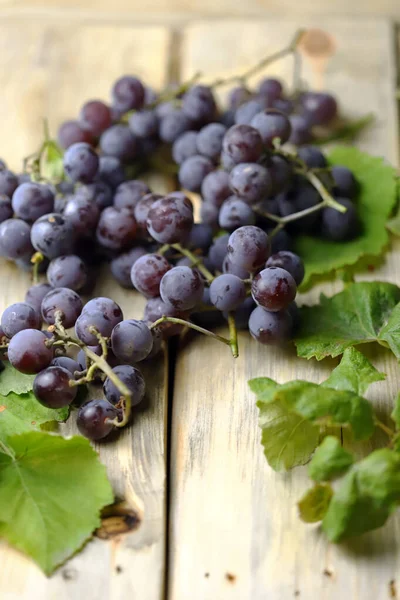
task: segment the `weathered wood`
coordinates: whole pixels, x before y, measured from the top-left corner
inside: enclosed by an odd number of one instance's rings
[[[234,362],[227,349],[208,338],[196,338],[178,357],[174,387],[172,423],[169,600],[285,600],[297,596],[304,600],[347,598],[369,600],[383,600],[391,597],[390,582],[398,576],[400,564],[399,518],[392,518],[383,530],[341,546],[329,545],[316,527],[303,525],[298,518],[296,504],[308,484],[305,469],[298,469],[287,474],[277,474],[269,468],[263,456],[254,397],[247,387],[247,380],[256,376],[268,376],[282,382],[296,378],[318,381],[324,380],[336,361],[309,362],[296,358],[295,352],[261,347],[245,333],[240,335],[240,357]],[[394,56],[394,31],[389,23],[376,20],[323,19],[326,36],[320,37],[320,48],[335,48],[331,56],[304,54],[304,78],[311,86],[330,89],[338,96],[344,113],[355,116],[372,111],[377,115],[376,124],[359,140],[359,146],[398,165],[397,117],[394,96],[395,69]],[[309,26],[308,19],[300,22],[243,21],[198,23],[186,30],[181,48],[183,80],[199,69],[211,80],[218,76],[230,75],[255,63],[261,57],[282,47],[299,26]],[[389,373],[387,382],[371,388],[370,398],[387,411],[398,388],[398,364],[388,351],[372,349],[369,354],[379,369]],[[400,283],[400,247],[398,243],[379,272],[361,275],[360,279],[380,278]],[[329,295],[341,288],[338,283],[318,286],[301,299],[316,302],[321,288]],[[291,80],[291,60],[285,59],[267,71]]]
[[[83,598],[90,600],[101,600],[129,598],[154,600],[163,598],[165,570],[165,504],[166,498],[165,435],[167,388],[167,359],[162,357],[143,368],[147,386],[147,398],[144,406],[135,417],[133,425],[122,432],[117,442],[106,443],[98,446],[102,460],[106,465],[116,496],[125,499],[129,509],[131,531],[107,541],[96,539],[48,580],[32,562],[3,543],[0,547],[0,596],[6,600],[24,599]],[[166,29],[157,27],[139,28],[125,28],[77,23],[73,24],[3,20],[0,26],[1,49],[0,58],[0,108],[3,115],[1,153],[13,168],[21,170],[21,158],[36,149],[42,138],[41,117],[48,117],[52,132],[63,119],[77,115],[80,105],[89,98],[108,98],[110,87],[115,78],[126,72],[139,73],[150,86],[163,87],[169,70],[167,61],[170,36]],[[0,266],[1,281],[0,304],[1,311],[12,302],[22,301],[31,278],[3,260]],[[137,293],[124,291],[109,274],[102,278],[95,294],[113,297],[122,307],[126,318],[142,316],[144,301]],[[165,189],[165,181],[160,178],[153,181],[156,190]],[[67,430],[73,433],[73,423]]]

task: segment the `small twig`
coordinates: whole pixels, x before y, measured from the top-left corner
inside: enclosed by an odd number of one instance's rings
[[[335,209],[339,212],[344,213],[347,211],[347,208],[336,201],[328,191],[321,181],[317,176],[312,170],[306,170],[301,172],[319,193],[325,205]]]
[[[225,344],[231,346],[231,340],[224,337],[216,334],[191,322],[179,318],[163,316],[159,319],[150,325],[150,329],[154,329],[163,323],[170,323],[179,324],[192,329]]]
[[[238,342],[237,335],[237,330],[236,325],[235,318],[233,313],[229,313],[228,317],[228,321],[230,336],[230,345],[233,357],[236,358],[239,356]]]
[[[33,264],[32,275],[32,280],[35,285],[39,282],[39,268],[41,263],[44,259],[44,255],[40,252],[35,252],[31,258],[31,263]]]
[[[388,435],[388,437],[392,439],[396,432],[382,422],[381,422],[376,416],[374,420],[377,427],[378,427]]]
[[[180,85],[177,89],[173,90],[165,90],[159,94],[158,98],[154,102],[150,104],[147,108],[154,108],[158,105],[165,102],[171,101],[177,98],[186,92],[202,75],[201,71],[197,71],[190,79]]]
[[[185,248],[184,248],[179,244],[172,244],[171,246],[181,254],[187,257],[191,260],[193,264],[196,264],[196,267],[202,274],[209,283],[213,281],[214,277],[211,272],[207,269],[197,255],[193,254],[192,252]]]

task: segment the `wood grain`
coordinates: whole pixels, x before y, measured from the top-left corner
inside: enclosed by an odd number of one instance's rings
[[[163,597],[165,570],[165,508],[166,490],[165,435],[167,388],[167,357],[162,357],[143,368],[147,389],[145,405],[136,416],[133,425],[122,432],[118,441],[99,446],[101,460],[105,463],[117,498],[124,498],[129,509],[131,530],[108,541],[96,539],[48,580],[32,562],[3,543],[0,547],[0,595],[3,600],[27,599],[69,599],[83,597],[88,600],[130,599],[157,600]],[[125,28],[80,24],[3,21],[0,25],[0,108],[3,115],[1,152],[13,168],[21,170],[21,158],[37,147],[42,139],[41,116],[48,116],[52,132],[63,119],[77,115],[80,105],[89,98],[107,98],[110,87],[115,78],[126,72],[137,72],[149,85],[164,87],[168,71],[168,52],[170,36],[166,29],[157,27],[141,28]],[[31,278],[3,260],[0,266],[1,287],[0,302],[1,311],[10,303],[23,300]],[[108,275],[103,275],[96,291],[97,295],[110,296],[120,304],[126,318],[141,318],[144,302],[138,294],[124,290]],[[155,190],[163,191],[167,183],[159,177],[150,182]],[[68,433],[74,433],[74,424],[67,426]]]
[[[390,581],[396,579],[400,569],[399,518],[392,518],[385,528],[346,545],[329,545],[316,527],[303,525],[297,517],[296,503],[308,485],[305,470],[301,468],[286,474],[275,474],[263,458],[254,397],[247,388],[247,379],[258,376],[268,376],[282,382],[297,378],[319,382],[326,378],[336,361],[309,362],[296,358],[295,352],[261,347],[246,334],[240,334],[240,357],[234,362],[227,350],[207,338],[193,340],[178,357],[174,387],[172,424],[169,600],[285,600],[297,596],[304,600],[345,598],[368,600],[390,599]],[[324,19],[325,38],[336,50],[329,56],[318,54],[304,56],[304,78],[312,86],[328,88],[338,95],[344,113],[356,116],[371,111],[377,115],[377,122],[359,141],[360,147],[398,164],[397,116],[394,95],[395,72],[394,53],[394,31],[389,23],[377,20]],[[255,63],[257,59],[281,47],[299,26],[314,26],[319,22],[302,19],[301,23],[294,21],[260,23],[252,20],[196,24],[186,30],[181,49],[183,79],[187,78],[197,70],[207,73],[208,78],[230,74]],[[388,372],[388,382],[371,387],[369,398],[387,413],[398,386],[398,365],[389,352],[373,348],[368,354],[380,370]],[[397,243],[380,271],[359,278],[380,278],[400,283],[399,255],[400,247]],[[329,295],[341,288],[339,283],[318,286],[301,299],[306,302],[316,301],[321,288]],[[291,80],[291,63],[288,58],[267,71]]]

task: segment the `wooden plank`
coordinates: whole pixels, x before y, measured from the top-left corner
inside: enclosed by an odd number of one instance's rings
[[[153,600],[162,598],[165,572],[165,509],[166,487],[165,458],[165,435],[167,388],[167,359],[162,357],[143,368],[147,386],[147,401],[134,420],[134,424],[122,432],[118,441],[97,446],[106,465],[116,496],[125,499],[135,522],[134,529],[109,541],[96,539],[48,580],[32,562],[3,543],[0,547],[0,595],[3,600],[28,599],[63,599],[84,597],[88,600],[122,599],[127,597]],[[125,72],[138,73],[149,85],[164,87],[168,71],[169,32],[165,28],[155,27],[141,28],[129,27],[93,26],[89,23],[16,22],[3,20],[0,26],[1,49],[0,58],[0,108],[4,117],[2,127],[2,152],[13,168],[21,169],[21,158],[36,148],[42,138],[41,117],[48,116],[52,131],[64,118],[76,115],[81,104],[89,98],[107,98],[112,81]],[[121,306],[126,318],[142,318],[144,301],[138,294],[124,290],[108,275],[102,278],[96,293],[114,298]],[[30,277],[3,261],[0,267],[0,274],[3,284],[0,294],[0,308],[23,299]],[[166,182],[159,178],[154,189],[163,190]],[[67,430],[73,433],[73,423]]]
[[[199,336],[178,357],[174,388],[172,422],[169,600],[284,600],[298,596],[303,600],[347,598],[369,600],[385,600],[390,597],[390,581],[395,580],[400,568],[400,518],[393,518],[382,530],[341,546],[329,545],[316,527],[306,526],[298,519],[296,503],[309,483],[304,469],[278,475],[268,467],[262,452],[254,397],[247,388],[247,379],[258,376],[269,376],[281,382],[297,378],[319,382],[325,379],[337,361],[309,362],[296,358],[295,352],[263,347],[244,333],[240,336],[240,356],[235,362],[225,349],[212,340]],[[377,115],[377,123],[359,140],[359,146],[398,165],[397,117],[394,96],[394,32],[390,23],[377,20],[324,19],[323,27],[335,50],[330,57],[304,55],[304,77],[313,87],[331,89],[338,97],[344,113],[355,116],[372,111]],[[209,80],[245,69],[284,44],[299,26],[315,26],[316,22],[298,21],[227,21],[197,23],[185,31],[181,49],[183,80],[200,69]],[[397,389],[398,364],[389,352],[375,348],[368,351],[378,368],[389,374],[387,382],[371,388],[369,397],[386,412]],[[398,243],[380,271],[359,279],[378,278],[400,283],[400,247]],[[302,300],[315,303],[321,288],[330,296],[341,284],[325,284],[312,290]],[[286,59],[268,70],[290,82],[291,61]]]

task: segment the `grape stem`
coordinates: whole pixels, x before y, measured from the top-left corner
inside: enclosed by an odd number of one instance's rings
[[[190,79],[180,85],[177,89],[173,90],[165,90],[159,94],[158,98],[152,103],[148,105],[148,109],[154,108],[158,105],[162,103],[171,101],[176,99],[187,91],[193,84],[197,82],[202,75],[201,71],[197,71]]]
[[[192,263],[196,265],[196,267],[202,274],[210,284],[214,279],[214,277],[210,271],[206,268],[201,260],[197,256],[187,249],[183,248],[180,244],[172,244],[171,247],[178,251],[182,255],[190,259]]]
[[[225,344],[232,347],[232,340],[218,335],[191,322],[179,318],[173,317],[164,316],[159,319],[150,325],[150,329],[155,329],[160,325],[167,322],[181,325],[185,326],[205,335]],[[236,341],[236,348],[237,346],[237,339]],[[237,357],[237,354],[233,356]]]
[[[236,325],[235,318],[233,313],[229,313],[228,317],[228,321],[230,337],[230,345],[233,357],[236,358],[239,356],[238,342],[237,335],[237,330]]]
[[[44,259],[44,255],[40,252],[36,252],[32,255],[31,259],[31,263],[33,264],[32,274],[32,278],[33,284],[37,284],[39,281],[39,268],[41,263]]]
[[[323,200],[323,203],[327,206],[331,207],[339,212],[344,213],[347,211],[347,208],[336,201],[328,191],[321,181],[317,176],[312,170],[300,169],[297,171],[301,174],[303,174],[318,192]]]
[[[394,437],[395,433],[391,428],[387,426],[377,418],[375,416],[374,422],[375,420],[375,425],[378,427],[388,435],[388,437],[392,439]]]

